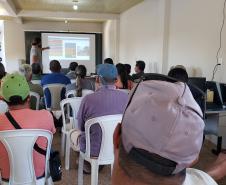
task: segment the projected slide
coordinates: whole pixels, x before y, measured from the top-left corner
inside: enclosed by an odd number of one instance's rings
[[[90,39],[88,38],[81,38],[65,37],[49,36],[48,39],[48,43],[50,48],[52,48],[49,51],[49,59],[52,60],[56,59],[57,60],[90,60]]]
[[[83,34],[63,33],[42,33],[42,46],[45,47],[49,46],[51,48],[50,49],[42,52],[42,57],[43,71],[44,73],[48,73],[50,72],[49,67],[49,62],[52,60],[58,60],[63,68],[68,68],[71,62],[76,62],[79,64],[85,65],[88,73],[92,73],[95,72],[96,63],[96,59],[95,52],[96,54],[95,41],[95,34]]]

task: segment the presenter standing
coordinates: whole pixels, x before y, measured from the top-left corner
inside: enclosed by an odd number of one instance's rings
[[[42,48],[41,43],[41,39],[38,37],[36,37],[32,42],[31,46],[30,55],[30,64],[37,63],[39,63],[42,69],[43,66],[42,65],[42,51],[50,49],[50,47],[46,47]]]

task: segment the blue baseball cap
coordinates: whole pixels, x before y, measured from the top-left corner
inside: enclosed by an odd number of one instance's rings
[[[97,74],[102,77],[104,78],[111,79],[116,79],[118,74],[117,69],[114,65],[110,64],[101,64],[97,66]]]

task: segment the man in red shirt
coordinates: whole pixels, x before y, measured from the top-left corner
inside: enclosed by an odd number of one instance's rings
[[[44,110],[36,111],[38,110],[31,110],[29,107],[29,93],[30,91],[29,86],[24,76],[15,73],[10,75],[5,76],[2,80],[1,87],[1,96],[3,97],[4,101],[8,103],[9,107],[9,111],[12,116],[15,120],[20,126],[21,128],[26,129],[43,129],[51,131],[52,133],[56,133],[55,132],[54,122],[52,116],[48,111]],[[9,179],[10,171],[9,161],[8,157],[7,152],[2,143],[0,143],[0,171],[3,181],[7,181]],[[44,176],[45,166],[45,156],[35,151],[34,150],[33,154],[35,173],[37,178]],[[15,129],[5,114],[0,114],[0,131],[7,130],[13,130]],[[46,139],[42,138],[38,138],[37,143],[39,147],[45,150],[46,146]]]

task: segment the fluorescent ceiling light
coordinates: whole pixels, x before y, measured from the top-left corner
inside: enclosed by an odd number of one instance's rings
[[[78,10],[78,5],[73,5],[73,9],[76,10]]]

